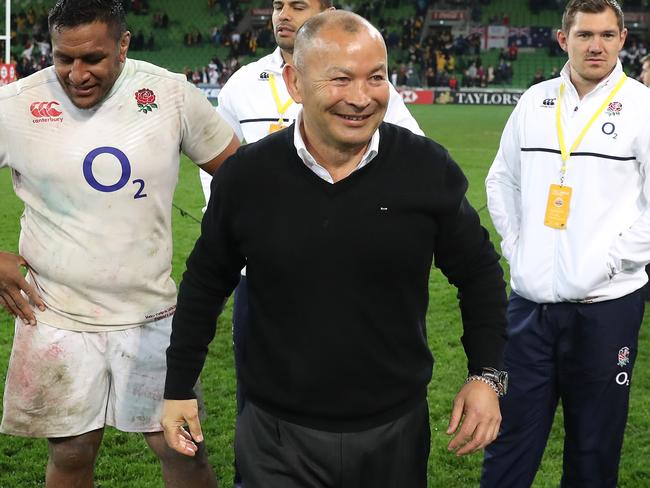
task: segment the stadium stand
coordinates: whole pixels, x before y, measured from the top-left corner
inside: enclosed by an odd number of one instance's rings
[[[469,87],[528,88],[535,78],[555,76],[565,61],[565,56],[557,47],[554,34],[560,23],[559,13],[565,0],[449,0],[442,2],[419,0],[404,2],[393,0],[341,0],[336,7],[354,10],[374,23],[384,35],[389,48],[391,79],[395,84],[413,87],[441,86],[450,88]],[[196,0],[180,2],[173,0],[123,0],[128,12],[129,27],[133,34],[130,56],[155,63],[177,72],[185,72],[189,81],[219,86],[240,66],[267,53],[275,47],[270,23],[271,5],[270,0]],[[54,0],[14,0],[12,15],[12,55],[20,77],[51,64],[46,12]],[[426,21],[434,9],[468,10],[474,23],[466,35],[455,37],[449,24],[430,28]],[[632,30],[621,59],[629,74],[636,75],[641,71],[637,61],[647,52],[648,31]],[[486,41],[489,30],[495,27],[508,34],[505,48],[488,48]],[[633,8],[641,9],[641,2],[626,1]]]
[[[503,23],[504,17],[507,17],[507,24],[514,27],[537,26],[559,27],[559,12],[561,12],[565,2],[552,0],[548,1],[502,0],[494,0],[484,6],[481,19],[481,23],[486,24],[499,23]],[[532,4],[537,4],[537,8],[532,8]]]

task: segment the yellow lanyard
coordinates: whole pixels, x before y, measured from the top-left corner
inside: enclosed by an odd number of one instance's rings
[[[278,122],[279,126],[283,124],[283,116],[286,111],[293,102],[294,101],[290,98],[283,104],[280,100],[274,75],[269,73],[269,81],[274,99],[278,112],[280,116]]]
[[[560,87],[556,110],[556,126],[563,164],[561,168],[561,186],[567,171],[567,166],[566,162],[575,149],[576,149],[591,126],[609,104],[613,98],[620,89],[626,80],[627,76],[623,73],[622,77],[603,104],[597,110],[583,129],[571,147],[570,151],[567,152],[565,141],[561,125],[561,112],[562,98],[565,88],[564,82]]]

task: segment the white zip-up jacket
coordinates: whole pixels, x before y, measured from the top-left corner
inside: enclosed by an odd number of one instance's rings
[[[568,151],[589,121],[610,94],[623,75],[620,61],[611,74],[581,100],[569,78],[569,64],[565,65],[560,77],[534,85],[520,99],[503,132],[499,150],[486,180],[488,207],[496,229],[502,238],[502,251],[510,266],[512,289],[521,296],[539,303],[571,301],[578,302],[597,302],[622,297],[642,287],[648,280],[644,267],[650,260],[650,181],[646,177],[650,164],[650,90],[631,78],[627,79],[612,100],[596,119],[568,160],[564,184],[573,189],[566,229],[560,230],[545,226],[544,221],[550,184],[559,184],[562,161],[556,125],[556,106],[561,83],[565,84],[561,110],[561,124]]]

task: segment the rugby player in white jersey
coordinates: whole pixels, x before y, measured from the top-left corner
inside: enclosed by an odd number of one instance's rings
[[[126,59],[130,38],[120,0],[59,0],[48,17],[53,44],[54,66],[0,89],[0,167],[11,168],[15,193],[24,203],[18,254],[0,253],[0,304],[16,317],[14,342],[5,387],[1,432],[13,435],[48,438],[49,450],[46,487],[93,487],[94,464],[106,424],[128,432],[141,432],[160,460],[166,487],[211,487],[217,484],[202,446],[194,459],[178,455],[165,446],[160,422],[165,372],[165,356],[177,291],[170,275],[172,254],[171,213],[181,151],[211,174],[240,144],[229,126],[218,116],[203,94],[181,76],[147,63]]]

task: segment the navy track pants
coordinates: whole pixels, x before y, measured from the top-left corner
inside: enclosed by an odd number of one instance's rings
[[[618,299],[593,303],[559,303],[539,304],[528,300],[512,292],[508,308],[508,342],[505,354],[505,368],[509,373],[509,391],[501,401],[502,424],[498,439],[486,448],[481,483],[481,488],[527,488],[531,486],[543,455],[558,402],[562,400],[565,436],[561,488],[616,488],[619,460],[627,417],[633,366],[637,354],[638,334],[644,311],[644,301],[640,290]]]

